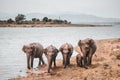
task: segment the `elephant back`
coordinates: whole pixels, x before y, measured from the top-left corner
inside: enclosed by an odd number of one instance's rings
[[[38,57],[43,54],[43,46],[39,43],[31,43],[30,46],[33,47],[34,47],[34,51],[32,52],[35,54],[32,54],[36,57]]]
[[[72,44],[68,43],[66,43],[62,45],[59,50],[62,52],[66,52],[70,51],[72,53],[73,52],[73,48]]]

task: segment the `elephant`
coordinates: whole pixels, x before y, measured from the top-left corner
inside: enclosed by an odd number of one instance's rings
[[[87,68],[92,64],[92,57],[94,53],[95,53],[97,48],[96,44],[94,40],[90,38],[87,38],[83,40],[79,40],[78,45],[83,55],[82,54],[83,60],[83,65],[86,69]]]
[[[77,54],[76,58],[76,62],[78,67],[83,67],[83,56],[80,55],[82,54]]]
[[[54,67],[56,67],[56,57],[59,51],[58,50],[55,46],[52,45],[48,46],[48,47],[44,49],[44,53],[47,58],[48,62],[48,73],[50,73],[50,69],[52,68],[52,62],[54,62]]]
[[[27,45],[25,45],[23,46],[22,51],[26,54],[27,60],[27,69],[32,69],[33,68],[33,64],[34,58],[39,58],[39,62],[38,67],[42,66],[43,65],[45,65],[45,63],[42,57],[43,53],[43,49],[44,50],[42,45],[39,43],[31,43]],[[42,61],[42,65],[41,65],[41,61]]]
[[[59,49],[59,50],[62,54],[63,58],[63,66],[65,69],[67,65],[68,67],[70,64],[70,59],[73,53],[73,46],[71,44],[67,43],[66,43],[62,45],[61,46]]]

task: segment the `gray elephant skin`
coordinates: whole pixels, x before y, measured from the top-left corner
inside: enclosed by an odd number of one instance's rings
[[[26,52],[27,62],[27,67],[28,69],[32,69],[33,68],[33,64],[34,58],[39,58],[38,68],[39,67],[41,66],[41,61],[44,66],[45,63],[42,57],[43,53],[43,49],[44,50],[42,45],[39,43],[31,43],[27,45],[24,45],[22,49],[25,54]]]
[[[73,53],[73,47],[70,43],[66,43],[62,45],[61,46],[59,49],[59,50],[62,54],[63,58],[63,67],[65,68],[67,68],[65,67],[70,65],[70,59]]]
[[[56,67],[56,57],[59,51],[58,50],[55,46],[52,45],[48,46],[48,47],[44,49],[45,56],[47,57],[48,63],[48,73],[50,73],[50,69],[52,68],[52,63],[54,63],[54,67]]]
[[[83,56],[82,58],[81,54],[77,54],[76,58],[76,62],[78,67],[83,67]]]
[[[79,40],[78,45],[83,55],[84,56],[80,56],[80,54],[76,56],[76,60],[78,60],[77,63],[79,66],[85,66],[83,67],[88,68],[92,63],[92,57],[95,52],[97,48],[97,47],[94,40],[89,38],[87,38],[83,40]],[[79,63],[78,64],[78,62],[79,62]],[[82,62],[83,62],[83,63],[82,64]]]

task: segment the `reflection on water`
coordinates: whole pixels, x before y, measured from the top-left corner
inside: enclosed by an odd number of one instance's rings
[[[43,44],[44,47],[48,47],[47,46],[52,44],[58,48],[63,44],[63,43],[68,42],[72,44],[74,45],[72,46],[76,46],[79,39],[84,39],[90,37],[88,38],[98,39],[115,38],[120,38],[120,28],[119,26],[117,27],[86,27],[82,28],[78,27],[71,27],[67,28],[59,27],[58,28],[54,27],[48,28],[50,27],[44,28],[0,28],[0,80],[5,80],[5,79],[17,77],[24,76],[26,75],[26,57],[24,53],[23,53],[21,49],[24,44],[28,44],[32,42],[38,42],[42,44]],[[37,67],[38,61],[38,59],[35,59],[34,63],[34,67]],[[57,59],[61,59],[62,57],[60,53],[59,54],[57,57]],[[76,54],[75,51],[73,56],[77,55]],[[45,56],[44,55],[44,60],[46,60]]]

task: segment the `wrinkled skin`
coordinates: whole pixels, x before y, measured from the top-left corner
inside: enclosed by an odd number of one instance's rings
[[[79,40],[78,45],[80,49],[83,54],[83,60],[84,64],[83,64],[85,68],[89,68],[87,66],[91,65],[92,61],[92,57],[95,52],[97,48],[97,47],[94,40],[89,38],[83,40]]]
[[[73,51],[73,46],[71,44],[67,43],[66,43],[62,45],[59,50],[62,54],[63,58],[63,66],[65,69],[67,65],[68,67],[70,64],[70,59],[72,55]]]
[[[56,67],[56,57],[58,53],[59,52],[57,48],[52,45],[48,46],[48,47],[44,49],[45,56],[47,57],[48,63],[48,73],[50,73],[50,69],[52,68],[52,64],[54,61],[54,67]]]
[[[77,54],[76,58],[76,62],[78,67],[83,67],[83,56],[82,58],[81,54]]]
[[[41,61],[44,66],[45,63],[42,57],[43,53],[43,49],[44,50],[42,45],[38,43],[31,43],[28,45],[24,45],[22,49],[25,54],[26,52],[27,62],[27,67],[28,69],[32,69],[33,68],[33,64],[34,58],[39,58],[39,62],[38,67],[42,66],[41,65]]]

